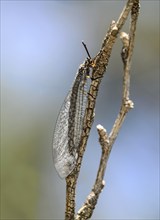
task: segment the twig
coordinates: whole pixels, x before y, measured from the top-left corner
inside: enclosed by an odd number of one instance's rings
[[[136,22],[138,15],[138,0],[128,0],[117,22],[112,22],[104,40],[100,51],[92,61],[92,78],[91,76],[92,81],[90,86],[88,98],[88,103],[85,114],[84,119],[84,123],[83,130],[79,147],[77,162],[76,166],[72,173],[66,178],[66,213],[65,218],[66,220],[79,219],[86,219],[90,218],[92,214],[100,193],[104,186],[104,182],[103,178],[108,158],[114,142],[118,134],[120,128],[124,120],[125,116],[129,109],[133,107],[133,103],[129,100],[130,70],[130,62],[132,54],[134,41],[134,37],[135,27],[132,25],[136,26]],[[96,180],[92,190],[83,206],[78,212],[75,217],[75,191],[77,180],[79,173],[83,156],[86,146],[91,127],[93,123],[94,119],[94,111],[96,100],[98,93],[100,83],[105,71],[108,64],[112,49],[118,34],[126,20],[130,11],[132,11],[131,14],[132,21],[131,22],[130,34],[127,58],[125,62],[123,60],[124,66],[124,74],[123,99],[121,108],[118,116],[115,122],[111,132],[108,137],[105,130],[102,126],[97,126],[98,132],[100,137],[100,141],[102,148],[102,154],[98,172]]]
[[[133,102],[129,99],[130,77],[130,63],[133,50],[135,33],[136,27],[136,22],[138,17],[139,9],[139,2],[137,1],[136,0],[132,8],[131,17],[132,21],[131,19],[130,35],[128,36],[127,34],[123,33],[121,35],[122,40],[123,44],[122,54],[122,58],[124,65],[123,91],[123,96],[121,109],[119,115],[118,115],[111,132],[108,137],[105,129],[100,125],[96,126],[99,134],[100,139],[99,139],[102,149],[102,153],[99,167],[96,180],[92,190],[88,197],[87,198],[85,203],[82,207],[78,212],[76,218],[77,220],[80,219],[87,219],[91,217],[96,204],[100,194],[104,186],[104,180],[103,180],[106,167],[109,156],[114,142],[125,118],[126,113],[132,108],[133,108]],[[134,14],[133,16],[133,12],[134,10]]]

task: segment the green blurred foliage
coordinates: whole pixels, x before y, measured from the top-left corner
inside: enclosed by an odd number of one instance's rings
[[[2,200],[1,207],[1,219],[28,219],[36,217],[37,213],[36,209],[39,192],[39,184],[40,178],[38,162],[39,164],[39,157],[37,157],[38,148],[37,142],[37,138],[36,134],[38,134],[38,130],[31,130],[27,135],[19,137],[15,140],[10,140],[9,136],[2,139],[1,158],[1,167],[2,165],[1,174],[2,181],[1,186],[1,202]]]

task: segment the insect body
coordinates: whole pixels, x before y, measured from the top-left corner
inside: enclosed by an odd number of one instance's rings
[[[83,127],[83,122],[85,110],[87,102],[87,98],[86,95],[87,91],[86,84],[87,77],[89,74],[90,59],[87,58],[83,64],[79,68],[73,84],[60,110],[57,120],[54,133],[53,142],[53,156],[55,167],[60,177],[63,178],[67,177],[73,170],[76,164],[77,154],[77,150],[79,145]]]

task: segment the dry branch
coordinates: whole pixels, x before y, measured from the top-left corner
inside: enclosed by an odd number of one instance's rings
[[[133,52],[135,32],[136,28],[136,24],[139,12],[139,0],[128,0],[117,22],[113,21],[106,35],[99,53],[92,60],[91,66],[92,70],[91,83],[88,95],[88,104],[85,112],[83,130],[79,147],[77,162],[76,166],[72,173],[66,178],[66,209],[65,218],[66,220],[79,219],[87,219],[91,217],[99,196],[105,184],[103,179],[108,159],[114,142],[116,138],[124,120],[127,113],[133,106],[133,102],[129,99],[130,77],[131,58]],[[102,149],[102,153],[99,167],[94,185],[91,192],[87,198],[86,201],[75,217],[75,192],[77,180],[79,173],[83,156],[86,146],[89,135],[94,119],[94,110],[98,93],[100,83],[106,70],[112,50],[113,46],[118,35],[130,12],[131,12],[131,22],[129,34],[122,32],[120,36],[122,40],[123,46],[121,54],[124,66],[123,87],[122,104],[119,113],[111,131],[109,135],[107,135],[106,131],[101,125],[97,126],[99,137],[99,141],[101,145]]]

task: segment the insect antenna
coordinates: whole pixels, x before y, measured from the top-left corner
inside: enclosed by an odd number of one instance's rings
[[[91,59],[91,57],[87,47],[85,43],[82,41],[82,43],[87,53],[89,59]]]

